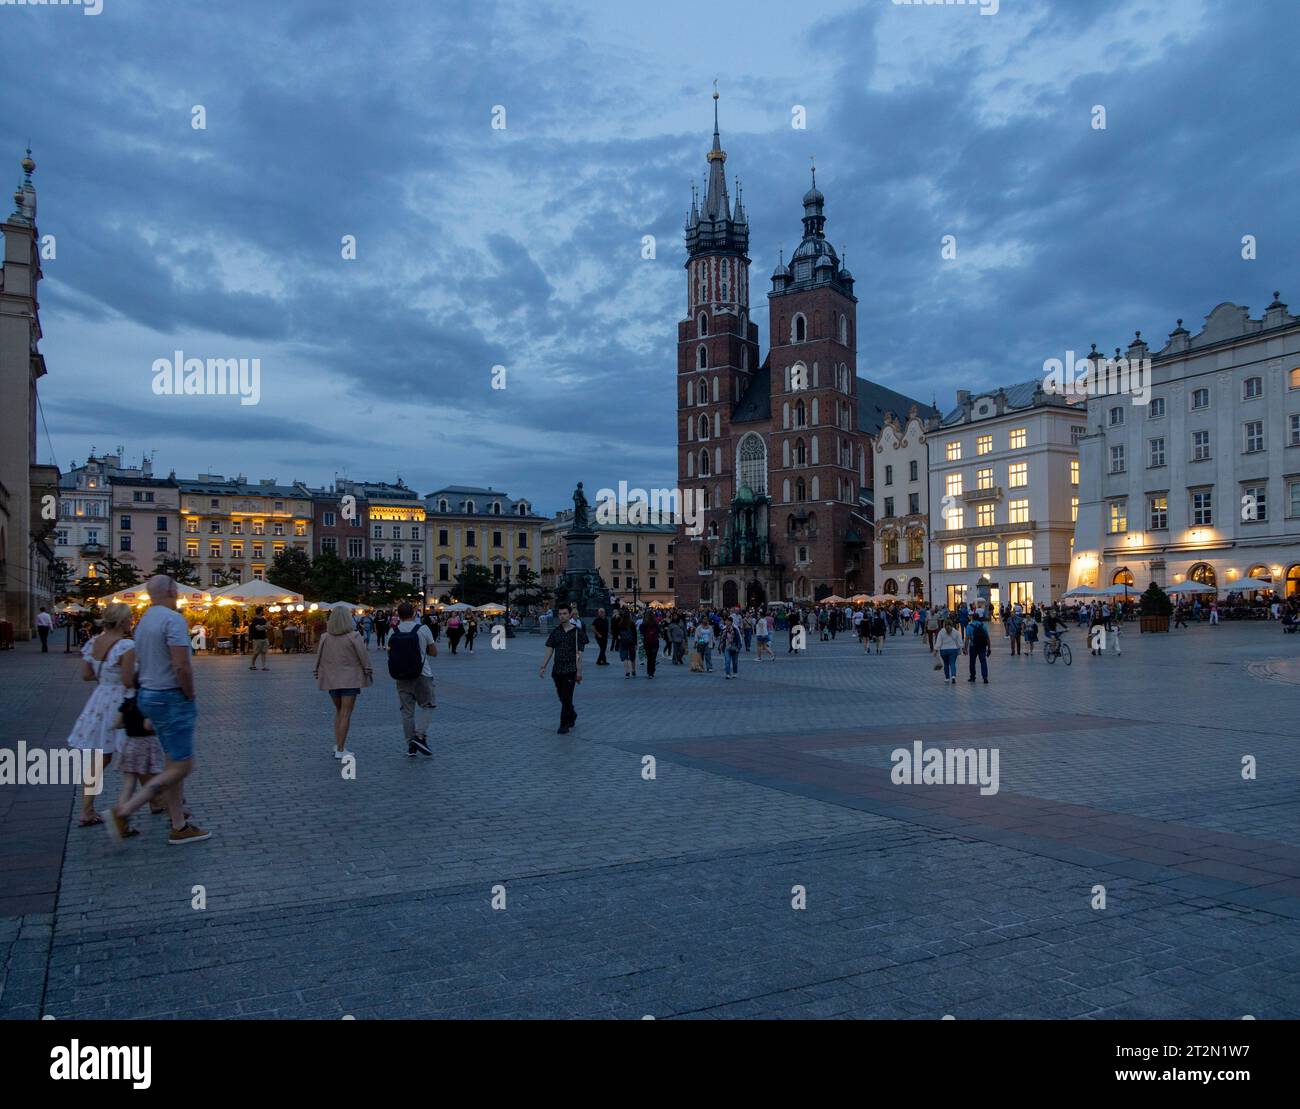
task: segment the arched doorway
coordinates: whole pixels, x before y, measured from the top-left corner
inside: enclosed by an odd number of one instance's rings
[[[1188,576],[1189,580],[1217,590],[1217,579],[1215,571],[1212,565],[1203,562],[1195,564],[1189,571]]]
[[[766,604],[767,599],[765,591],[761,583],[757,580],[753,580],[748,583],[746,597],[748,607],[760,608]]]
[[[814,600],[819,603],[826,597],[832,595],[833,591],[829,585],[823,584],[816,587],[814,595]]]
[[[889,595],[896,595],[898,591],[898,585],[896,580],[892,578],[887,578],[883,585],[882,592]]]
[[[1121,584],[1133,587],[1135,583],[1134,575],[1126,566],[1116,571],[1112,578],[1112,584]]]
[[[1289,567],[1286,573],[1285,582],[1285,595],[1288,599],[1300,595],[1300,562]]]
[[[729,610],[738,604],[738,588],[735,579],[728,579],[724,582],[723,589],[723,607]]]

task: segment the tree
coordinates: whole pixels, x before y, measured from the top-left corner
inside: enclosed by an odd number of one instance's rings
[[[1152,582],[1142,595],[1140,603],[1141,607],[1140,611],[1142,616],[1157,617],[1168,617],[1172,614],[1173,606],[1171,599],[1156,582]]]
[[[94,574],[81,579],[78,585],[78,590],[84,599],[93,599],[112,594],[139,584],[142,580],[141,576],[133,565],[122,561],[111,555],[104,555],[93,563]]]
[[[493,577],[491,572],[486,566],[476,563],[470,563],[465,566],[461,573],[456,576],[457,592],[460,601],[475,606],[481,605],[497,599],[497,582]]]
[[[241,582],[241,574],[237,569],[230,568],[212,570],[212,577],[211,588],[220,588],[229,585],[237,584]]]
[[[50,574],[51,586],[54,596],[59,599],[66,598],[74,589],[73,567],[67,560],[59,558],[52,561]]]
[[[355,602],[361,594],[352,564],[339,559],[336,553],[331,551],[322,551],[312,562],[311,576],[314,599],[331,601],[340,600]]]
[[[365,604],[382,605],[414,596],[418,593],[418,586],[404,580],[401,560],[395,559],[367,559],[354,561],[361,571]]]
[[[278,586],[289,591],[303,594],[304,598],[312,600],[319,599],[315,595],[313,587],[313,570],[312,561],[305,551],[295,548],[287,548],[275,554],[268,573],[268,579]]]
[[[196,587],[200,585],[200,579],[198,567],[192,562],[187,559],[179,557],[165,557],[158,560],[155,567],[155,573],[169,576],[178,582]]]
[[[512,603],[524,607],[541,603],[552,592],[543,587],[540,576],[530,568],[523,568],[512,583],[511,599]]]

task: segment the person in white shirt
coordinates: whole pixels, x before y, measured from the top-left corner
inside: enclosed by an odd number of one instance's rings
[[[962,649],[962,638],[951,619],[945,619],[936,637],[936,644],[942,660],[944,672],[944,681],[955,684],[957,680],[957,658]]]
[[[52,618],[46,608],[42,606],[35,620],[37,633],[40,640],[42,653],[48,653],[48,641],[50,633],[54,626]]]

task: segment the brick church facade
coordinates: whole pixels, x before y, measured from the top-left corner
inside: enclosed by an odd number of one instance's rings
[[[852,277],[825,236],[824,197],[814,182],[803,198],[802,240],[787,265],[783,259],[772,275],[768,296],[770,352],[760,359],[757,325],[750,319],[749,226],[739,189],[734,204],[728,194],[715,97],[715,121],[706,194],[694,198],[686,226],[688,314],[678,325],[678,487],[703,499],[703,534],[691,535],[682,525],[675,548],[677,604],[757,605],[779,600],[801,601],[873,591],[870,433],[860,423],[860,382],[855,371],[856,307]]]

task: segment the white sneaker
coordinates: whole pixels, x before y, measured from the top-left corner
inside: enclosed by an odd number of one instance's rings
[[[342,760],[349,757],[354,757],[352,752],[346,749],[341,751],[337,750],[335,751],[334,756],[337,760]]]

